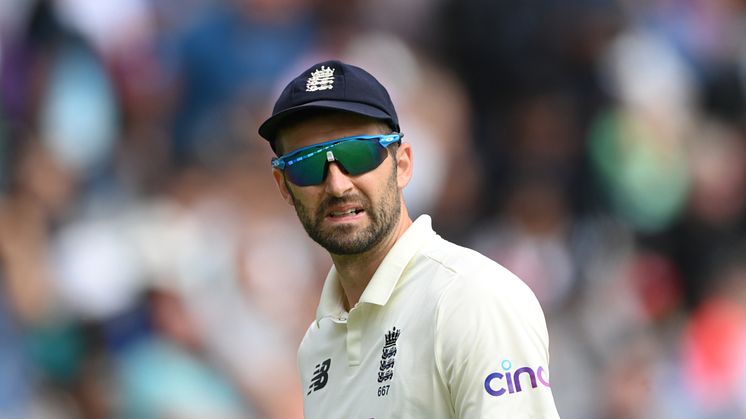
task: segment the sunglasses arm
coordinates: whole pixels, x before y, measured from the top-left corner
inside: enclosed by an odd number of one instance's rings
[[[280,170],[284,170],[285,166],[286,166],[285,161],[284,161],[280,158],[274,157],[271,162],[272,168],[274,168]]]

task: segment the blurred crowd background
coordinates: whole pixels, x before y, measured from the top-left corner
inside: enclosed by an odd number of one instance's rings
[[[576,419],[746,418],[746,0],[0,0],[0,419],[301,419],[302,386],[297,379],[295,349],[313,316],[330,258],[304,234],[291,208],[280,199],[270,175],[271,150],[255,132],[285,82],[314,62],[335,57],[366,68],[388,87],[415,153],[415,177],[405,193],[412,214],[432,214],[436,229],[447,239],[475,248],[516,272],[530,285],[544,306],[550,333],[552,388],[561,417]]]

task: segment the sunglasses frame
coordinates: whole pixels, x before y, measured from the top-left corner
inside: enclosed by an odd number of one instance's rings
[[[395,132],[390,134],[370,135],[359,135],[340,138],[327,141],[300,148],[282,156],[272,158],[272,167],[282,171],[286,168],[302,161],[306,159],[331,149],[341,143],[353,141],[370,141],[377,140],[378,144],[385,149],[393,143],[400,142],[403,136],[402,133]],[[336,161],[332,153],[332,157],[328,162]]]

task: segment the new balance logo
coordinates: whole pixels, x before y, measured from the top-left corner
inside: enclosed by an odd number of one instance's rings
[[[311,383],[307,395],[309,395],[313,392],[321,389],[325,387],[328,381],[328,371],[330,367],[331,359],[327,359],[321,363],[316,365],[313,375]]]

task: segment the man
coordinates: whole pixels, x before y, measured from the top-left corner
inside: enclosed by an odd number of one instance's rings
[[[306,418],[341,419],[360,418],[558,418],[548,380],[548,337],[544,316],[534,295],[523,282],[496,263],[475,252],[445,241],[432,230],[430,217],[424,215],[412,222],[401,194],[414,172],[412,145],[401,141],[399,122],[388,92],[374,77],[360,68],[337,61],[327,61],[310,67],[287,86],[278,98],[271,117],[258,129],[279,157],[273,159],[273,176],[284,199],[293,206],[308,235],[330,253],[334,264],[326,278],[316,316],[300,345],[299,358]]]

